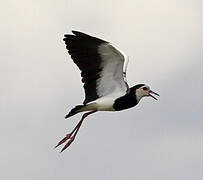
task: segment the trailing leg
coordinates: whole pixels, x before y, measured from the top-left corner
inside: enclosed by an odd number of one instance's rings
[[[67,134],[66,137],[63,138],[55,147],[55,148],[66,142],[68,139],[68,141],[61,151],[62,153],[67,147],[71,146],[70,145],[74,140],[80,128],[83,121],[87,116],[96,112],[97,112],[97,110],[93,110],[93,111],[88,112],[84,114],[83,115],[81,119],[77,125],[76,126],[71,133]]]

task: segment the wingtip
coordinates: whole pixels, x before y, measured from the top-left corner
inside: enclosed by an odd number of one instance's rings
[[[64,34],[63,42],[64,41],[68,40],[67,39],[67,38],[75,36],[91,36],[89,35],[79,31],[74,30],[70,31],[73,33],[71,34]]]
[[[78,31],[74,30],[71,31],[71,32],[76,35]]]
[[[72,30],[72,33],[77,36],[91,36],[87,34],[80,31]]]

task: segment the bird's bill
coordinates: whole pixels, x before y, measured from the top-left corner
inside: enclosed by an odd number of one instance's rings
[[[155,99],[155,100],[159,100],[157,98],[150,94],[156,94],[154,95],[161,96],[159,94],[154,92],[150,90],[149,92],[149,96]]]

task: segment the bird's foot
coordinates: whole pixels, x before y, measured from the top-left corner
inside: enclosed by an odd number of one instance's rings
[[[54,147],[56,148],[67,141],[69,138],[70,140],[70,138],[72,134],[70,133],[71,134],[67,134],[66,137],[65,137]]]
[[[73,141],[74,141],[76,135],[75,133],[72,137],[72,133],[68,134],[67,133],[66,137],[65,137],[54,147],[56,148],[67,141],[68,141],[62,149],[61,152],[62,152],[67,148],[68,148]]]
[[[72,138],[71,136],[68,142],[67,142],[60,152],[62,153],[65,149],[69,147],[72,142],[74,141],[75,137],[76,136],[72,136]]]

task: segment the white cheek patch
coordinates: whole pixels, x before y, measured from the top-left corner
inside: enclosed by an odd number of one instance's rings
[[[140,101],[142,97],[146,96],[145,92],[141,89],[137,89],[136,92],[136,96],[138,103]]]

